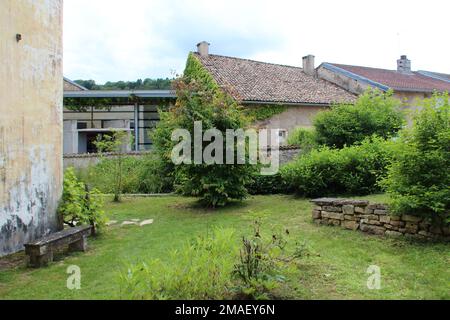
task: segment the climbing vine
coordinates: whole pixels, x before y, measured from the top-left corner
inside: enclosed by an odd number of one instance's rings
[[[246,115],[250,118],[251,121],[262,121],[270,118],[287,110],[287,106],[281,105],[260,105],[256,106],[251,106],[246,108],[245,111]]]
[[[213,77],[204,67],[196,56],[192,53],[189,54],[184,74],[187,81],[193,81],[191,80],[200,81],[205,88],[214,92],[217,92],[220,88],[218,84]]]

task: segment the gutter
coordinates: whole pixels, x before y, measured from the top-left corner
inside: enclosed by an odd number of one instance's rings
[[[444,77],[442,77],[432,72],[421,70],[420,70],[416,72],[420,74],[422,74],[421,75],[445,82],[450,83],[450,80]]]
[[[280,105],[301,106],[311,106],[328,107],[334,103],[321,103],[301,102],[293,102],[273,101],[261,101],[249,100],[245,100],[240,102],[243,104],[252,105],[256,105],[260,104],[265,105]]]

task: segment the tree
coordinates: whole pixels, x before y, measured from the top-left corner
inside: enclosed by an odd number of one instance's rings
[[[123,171],[123,162],[125,155],[123,151],[123,147],[127,142],[127,138],[128,134],[126,131],[122,131],[116,130],[111,135],[105,134],[97,137],[97,141],[94,142],[101,156],[105,152],[112,152],[117,153],[113,156],[115,157],[112,163],[111,173],[113,178],[112,182],[114,187],[114,201],[119,202],[122,191]]]
[[[177,92],[177,102],[168,112],[162,114],[160,123],[153,136],[155,147],[165,161],[168,167],[172,166],[174,171],[176,190],[182,194],[200,197],[202,203],[209,207],[224,206],[232,199],[244,199],[248,193],[244,185],[250,181],[253,168],[250,164],[220,164],[216,163],[208,164],[204,162],[200,164],[186,163],[175,165],[171,162],[171,153],[178,141],[172,141],[171,136],[174,129],[184,129],[188,131],[191,137],[194,137],[194,123],[202,120],[202,137],[206,130],[215,128],[225,136],[226,129],[239,129],[247,127],[247,121],[236,101],[220,90],[217,84],[194,56],[190,55],[184,76],[174,82],[174,87]],[[225,155],[227,150],[224,143],[220,151]],[[194,146],[190,144],[190,154],[194,155]],[[209,144],[203,142],[202,151]],[[234,143],[232,147],[235,151],[238,145]]]
[[[404,114],[400,111],[400,101],[394,98],[392,91],[384,93],[374,89],[368,89],[365,93],[360,96],[354,104],[340,104],[332,106],[331,110],[319,113],[314,120],[314,124],[318,143],[332,147],[342,148],[345,145],[351,145],[375,134],[380,137],[387,138],[396,134],[403,126],[405,122]]]

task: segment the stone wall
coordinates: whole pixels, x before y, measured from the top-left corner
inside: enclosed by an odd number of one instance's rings
[[[383,204],[372,204],[364,200],[352,200],[327,198],[316,199],[311,201],[314,205],[312,216],[315,223],[319,224],[339,226],[352,230],[358,230],[372,234],[399,237],[407,236],[408,237],[429,239],[440,238],[444,238],[450,241],[450,228],[442,228],[434,226],[419,217],[408,215],[404,215],[398,216],[389,214],[389,209],[387,205]]]

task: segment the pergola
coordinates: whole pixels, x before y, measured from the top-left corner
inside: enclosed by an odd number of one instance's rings
[[[176,95],[174,91],[170,90],[116,90],[112,91],[90,90],[85,90],[81,91],[64,91],[64,107],[75,112],[89,112],[92,114],[106,111],[99,111],[99,109],[107,109],[113,107],[129,106],[134,106],[134,111],[133,118],[134,122],[135,150],[139,150],[140,143],[139,139],[140,135],[140,130],[147,128],[144,126],[140,126],[140,107],[146,105],[158,105],[162,107],[168,106],[175,103],[176,99]]]

